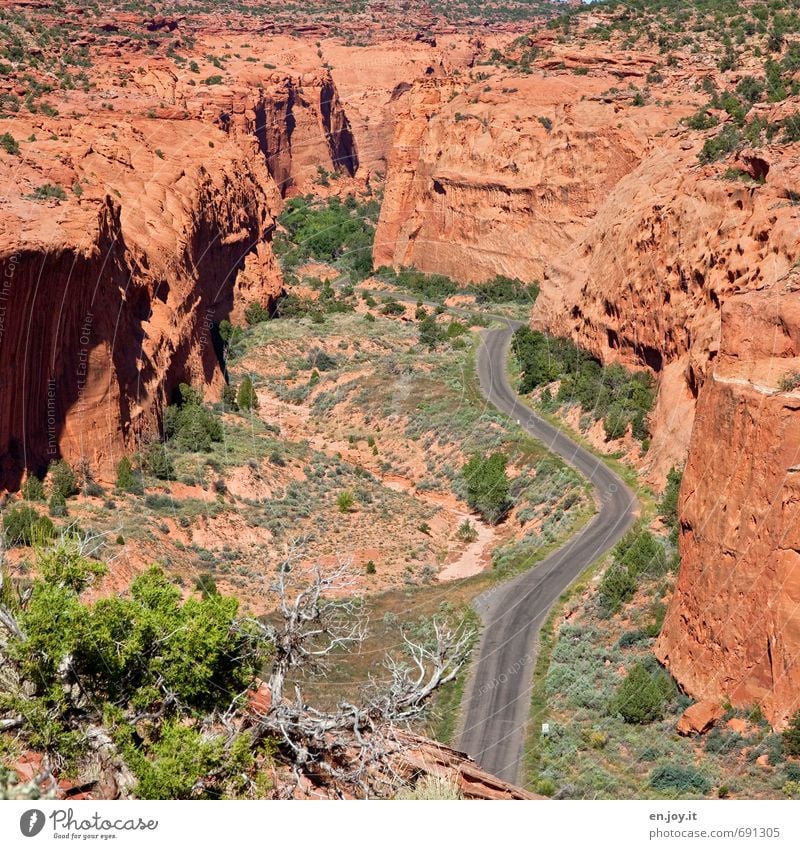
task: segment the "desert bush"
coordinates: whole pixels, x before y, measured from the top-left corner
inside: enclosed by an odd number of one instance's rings
[[[258,398],[250,376],[246,373],[241,382],[237,394],[237,403],[239,408],[243,410],[257,410],[259,406]]]
[[[475,454],[462,469],[462,474],[467,490],[467,501],[470,507],[480,512],[484,519],[491,524],[497,524],[506,514],[509,508],[509,490],[510,484],[506,470],[508,459],[506,455],[500,452],[496,452],[487,457]]]
[[[348,490],[340,492],[337,497],[336,502],[339,512],[347,514],[353,509],[355,502],[354,495]]]
[[[46,516],[41,516],[31,507],[27,505],[14,506],[5,512],[2,519],[5,542],[9,547],[17,545],[29,546],[49,541],[54,536],[54,527],[52,521]]]
[[[176,475],[174,465],[165,445],[162,443],[156,442],[149,447],[145,455],[145,467],[153,476],[161,480],[176,480]]]
[[[34,475],[30,475],[26,480],[21,490],[21,494],[23,498],[29,501],[44,502],[46,497],[43,481]]]
[[[650,671],[643,662],[637,662],[629,671],[627,675],[619,685],[615,694],[609,704],[608,710],[611,715],[620,715],[625,722],[632,724],[646,724],[663,718],[666,700],[674,691],[674,686],[667,674],[660,670]]]
[[[48,471],[48,478],[51,494],[58,495],[66,499],[78,492],[77,479],[74,471],[66,460],[63,459],[51,462]]]
[[[178,402],[167,407],[164,413],[164,434],[171,444],[182,451],[205,452],[210,451],[212,443],[221,441],[223,436],[222,426],[219,420],[202,402],[202,395],[183,382],[178,388],[179,397]]]
[[[0,146],[9,154],[18,156],[20,152],[19,144],[15,139],[12,134],[8,132],[4,132],[3,134],[0,134]]]
[[[704,773],[691,766],[682,766],[675,764],[663,764],[654,768],[650,775],[649,784],[653,789],[665,791],[676,791],[682,794],[690,792],[705,794],[711,789],[711,783]]]
[[[794,757],[800,756],[800,709],[793,714],[788,727],[782,732],[783,748],[787,755]]]
[[[476,528],[468,519],[464,519],[457,529],[456,534],[457,539],[463,542],[468,543],[474,542],[478,537],[478,533]]]

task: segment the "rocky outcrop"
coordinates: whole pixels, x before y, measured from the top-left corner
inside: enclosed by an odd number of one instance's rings
[[[699,392],[697,411],[679,504],[681,571],[655,652],[689,694],[699,699],[729,700],[736,706],[760,705],[765,715],[779,729],[800,705],[800,517],[800,390],[780,381],[800,370],[800,276],[795,272],[775,286],[729,298],[723,306],[720,351],[713,368]]]
[[[452,82],[422,81],[405,97],[406,111],[398,120],[390,162],[390,171],[374,251],[375,265],[414,266],[424,271],[448,274],[458,280],[477,281],[500,273],[529,280],[541,279],[547,266],[557,257],[567,258],[586,224],[617,183],[642,161],[656,132],[674,125],[686,107],[624,109],[597,96],[616,80],[609,76],[583,78],[579,84],[574,77],[516,76],[497,74],[462,91]]]
[[[122,452],[134,450],[159,429],[162,409],[181,380],[203,386],[212,397],[222,382],[216,324],[233,313],[241,296],[266,304],[280,292],[281,280],[269,243],[279,198],[254,142],[235,142],[211,125],[196,121],[131,120],[108,126],[92,120],[71,124],[52,122],[55,140],[34,159],[23,149],[18,161],[0,163],[11,168],[24,195],[6,199],[0,214],[0,445],[3,484],[15,488],[24,472],[40,472],[55,458],[87,459],[94,473],[107,479]],[[34,198],[41,185],[78,186],[70,195],[50,200]]]
[[[725,709],[720,703],[712,700],[707,700],[693,704],[685,710],[678,721],[676,728],[679,734],[684,735],[703,734],[710,730],[725,714]]]
[[[800,176],[797,159],[778,147],[762,152],[759,165],[745,152],[737,164],[745,179],[721,179],[722,166],[698,166],[697,155],[703,139],[688,139],[684,131],[676,130],[615,186],[570,254],[556,260],[548,270],[548,279],[534,313],[534,320],[561,334],[570,335],[605,361],[621,360],[630,365],[650,367],[659,378],[659,398],[653,421],[654,438],[649,458],[653,480],[661,480],[671,465],[682,462],[688,447],[696,399],[709,364],[719,348],[720,306],[735,292],[771,285],[791,268],[797,253],[797,210],[787,198]],[[767,166],[761,183],[747,177],[748,170]]]

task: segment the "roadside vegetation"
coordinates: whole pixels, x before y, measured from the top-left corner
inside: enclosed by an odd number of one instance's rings
[[[576,404],[595,421],[602,420],[607,441],[625,436],[630,427],[633,436],[644,443],[649,440],[648,416],[655,401],[655,384],[649,372],[632,372],[617,364],[605,366],[568,339],[557,338],[523,327],[515,331],[512,346],[520,372],[519,392],[526,395],[540,388],[537,402],[550,412],[564,406]],[[557,382],[558,386],[554,394],[550,386]]]

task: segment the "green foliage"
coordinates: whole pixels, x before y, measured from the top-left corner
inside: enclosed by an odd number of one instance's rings
[[[520,391],[526,393],[556,380],[561,381],[557,397],[559,403],[577,403],[596,420],[603,418],[607,439],[621,437],[630,426],[635,437],[641,440],[649,438],[647,418],[655,400],[655,388],[652,376],[647,372],[631,372],[617,364],[603,367],[592,357],[569,340],[550,336],[523,326],[514,332],[512,345],[522,372]]]
[[[680,794],[685,794],[691,792],[705,794],[710,790],[711,784],[707,777],[699,770],[691,766],[683,766],[676,764],[663,764],[654,768],[651,773],[649,783],[653,789],[664,791],[676,791]]]
[[[426,315],[420,321],[418,327],[420,343],[426,346],[431,351],[435,350],[437,346],[445,341],[447,337],[446,331],[437,321],[435,315]]]
[[[159,442],[155,442],[149,447],[145,456],[145,468],[155,477],[161,480],[175,480],[176,476],[173,463],[165,445]]]
[[[778,387],[780,391],[785,392],[793,391],[800,388],[800,372],[789,372],[781,377],[778,382]]]
[[[34,200],[45,200],[49,199],[66,200],[67,196],[65,190],[60,186],[48,183],[39,186],[35,188],[29,197]]]
[[[525,283],[516,278],[511,278],[501,275],[497,275],[492,279],[480,284],[475,284],[467,289],[474,292],[478,303],[507,303],[514,302],[533,305],[539,295],[540,287],[538,282]]]
[[[611,715],[620,715],[627,724],[646,724],[663,718],[666,700],[674,691],[674,685],[668,675],[660,670],[651,672],[644,663],[638,662],[629,671],[627,675],[619,685],[615,694],[609,704],[608,710]]]
[[[122,747],[125,757],[137,779],[136,796],[142,799],[176,799],[207,798],[217,796],[206,783],[197,781],[223,767],[224,750],[223,741],[218,737],[207,738],[194,728],[188,727],[173,720],[162,725],[158,739],[144,750],[129,743]]]
[[[288,200],[278,221],[286,233],[281,233],[275,238],[274,246],[285,270],[294,268],[310,259],[331,263],[336,262],[339,267],[350,270],[358,280],[372,272],[372,245],[379,207],[371,201],[360,203],[353,198],[350,202],[342,203],[338,197],[331,197],[326,201],[316,201],[310,196],[296,197]]]
[[[782,732],[784,752],[788,755],[794,757],[800,757],[800,709],[793,714],[788,727]]]
[[[506,455],[500,452],[496,452],[487,457],[475,453],[461,471],[467,487],[467,501],[470,507],[477,510],[489,524],[497,524],[506,514],[510,505],[509,496],[510,484],[506,470],[508,459]]]
[[[204,599],[210,597],[220,595],[214,578],[211,573],[206,572],[197,577],[195,583],[195,587],[201,594]]]
[[[688,127],[695,130],[704,130],[712,128],[718,124],[718,119],[709,113],[707,108],[702,108],[684,121]]]
[[[65,517],[68,513],[67,503],[65,498],[60,492],[54,492],[51,496],[48,503],[48,507],[50,515],[56,517]]]
[[[136,494],[141,494],[143,490],[142,484],[139,476],[134,473],[131,461],[127,456],[123,456],[117,465],[116,476],[116,485],[117,489],[123,492],[128,492]]]
[[[355,504],[355,500],[353,494],[348,489],[339,493],[336,500],[337,507],[340,513],[346,514],[350,512]]]
[[[245,410],[257,410],[259,406],[258,398],[250,376],[247,373],[243,378],[240,384],[237,395],[237,403],[240,409]]]
[[[30,475],[26,480],[21,490],[21,494],[23,498],[29,501],[41,502],[45,502],[45,490],[42,480],[34,475]]]
[[[617,613],[622,606],[634,597],[641,575],[659,576],[666,573],[668,566],[665,550],[660,540],[646,529],[639,530],[633,529],[615,546],[613,553],[614,560],[603,576],[598,591],[601,609],[607,614]]]
[[[456,531],[456,538],[463,542],[468,543],[476,541],[478,537],[478,531],[469,519],[464,519]]]
[[[29,546],[45,542],[53,538],[54,528],[52,521],[46,516],[41,516],[31,507],[27,505],[14,506],[5,512],[2,519],[5,542],[9,547],[18,545]]]
[[[104,563],[83,556],[79,537],[72,533],[64,533],[54,546],[39,546],[37,553],[37,568],[44,582],[79,594],[97,578],[105,574],[107,569]]]
[[[18,156],[20,153],[19,145],[11,133],[7,132],[0,134],[0,146],[9,154]]]
[[[731,153],[736,150],[741,142],[741,136],[739,131],[735,125],[731,124],[726,124],[718,134],[713,138],[706,140],[698,156],[700,162],[706,164],[717,160]]]
[[[220,442],[223,437],[223,429],[218,417],[203,405],[201,394],[183,382],[178,388],[179,398],[177,403],[169,406],[165,411],[163,424],[165,437],[177,448],[182,451],[209,452],[213,442]]]
[[[365,566],[365,573],[368,575],[372,575],[376,574],[377,570],[376,565],[373,560],[368,560]]]
[[[599,587],[599,594],[602,605],[611,613],[617,612],[623,604],[632,599],[638,586],[636,575],[627,567],[615,562],[605,572]]]
[[[658,510],[659,514],[664,522],[673,532],[677,531],[678,525],[678,498],[683,474],[683,470],[674,466],[668,472],[666,486],[659,505]]]
[[[796,142],[800,141],[800,112],[795,112],[795,113],[785,118],[782,123],[785,141],[790,142]]]
[[[265,308],[257,301],[254,301],[249,303],[245,309],[245,319],[250,327],[270,319],[269,311]]]
[[[224,410],[229,411],[235,411],[239,410],[239,407],[237,399],[237,392],[234,386],[230,383],[226,383],[223,388],[221,394],[221,400]]]
[[[756,102],[761,99],[764,91],[764,84],[750,75],[746,75],[738,83],[736,89],[737,93],[746,101],[751,104]]]
[[[62,497],[66,499],[78,492],[77,479],[74,471],[67,461],[63,459],[51,462],[48,471],[48,479],[51,493]]]
[[[19,712],[26,717],[30,745],[63,755],[79,742],[79,729],[102,720],[108,723],[141,783],[141,795],[148,795],[160,786],[163,797],[183,792],[188,770],[195,768],[193,785],[207,767],[206,750],[183,721],[227,707],[234,696],[245,691],[265,657],[266,646],[257,641],[254,631],[237,624],[238,601],[214,594],[181,602],[181,592],[155,566],[132,582],[129,596],[108,596],[91,604],[80,601],[79,592],[106,568],[82,555],[77,539],[65,536],[53,549],[37,551],[37,578],[17,614],[23,637],[10,639],[7,652],[28,687],[24,697],[0,693],[0,709]],[[164,718],[164,724],[141,736],[124,717],[152,713]],[[63,687],[61,670],[66,662],[78,690]]]
[[[391,297],[384,302],[380,310],[383,315],[390,316],[397,316],[405,314],[405,307],[401,303]]]
[[[203,83],[208,86],[218,85],[222,83],[223,79],[222,75],[216,74],[208,77],[203,80]]]

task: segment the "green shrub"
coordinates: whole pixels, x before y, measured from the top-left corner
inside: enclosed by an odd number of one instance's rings
[[[223,429],[218,417],[203,405],[201,394],[183,382],[178,388],[179,398],[178,402],[167,407],[165,411],[163,424],[165,437],[181,451],[206,452],[210,451],[213,442],[221,442],[223,435]]]
[[[526,283],[516,278],[511,278],[497,274],[493,279],[479,284],[474,284],[467,290],[475,292],[477,303],[505,303],[516,302],[531,305],[536,301],[540,291],[539,282]]]
[[[376,574],[377,570],[375,563],[371,559],[366,564],[365,569],[366,575],[372,575]]]
[[[699,162],[706,164],[717,160],[731,153],[737,149],[741,142],[741,135],[739,130],[733,123],[725,124],[716,137],[706,140],[698,156]]]
[[[116,484],[117,489],[123,492],[128,492],[137,494],[141,494],[143,490],[140,478],[134,473],[132,464],[130,460],[127,456],[123,456],[117,465]]]
[[[350,512],[354,506],[355,500],[352,492],[345,490],[340,493],[337,497],[336,502],[339,512],[346,514]]]
[[[432,351],[448,337],[444,329],[437,321],[435,315],[426,315],[420,321],[418,327],[420,343],[426,346]]]
[[[65,499],[70,497],[78,492],[77,479],[74,471],[66,460],[62,459],[50,463],[47,476],[49,483],[51,493],[59,495]]]
[[[800,372],[791,372],[784,375],[778,380],[778,389],[783,392],[789,392],[800,388]]]
[[[35,188],[29,198],[36,200],[44,200],[49,199],[66,200],[67,196],[65,190],[60,186],[52,184],[44,184]]]
[[[674,466],[668,471],[666,486],[658,507],[659,514],[666,525],[673,531],[677,531],[678,525],[678,499],[683,472],[682,470]]]
[[[221,402],[224,410],[229,411],[237,411],[239,407],[237,399],[237,393],[235,387],[229,383],[226,383],[223,387],[221,395]]]
[[[166,447],[163,443],[153,443],[147,451],[145,459],[145,467],[153,476],[161,480],[175,480],[176,476],[175,469]]]
[[[709,129],[715,126],[719,123],[717,118],[709,113],[707,108],[702,108],[684,121],[689,128],[696,130],[704,130]]]
[[[487,457],[475,454],[462,469],[462,475],[466,484],[468,505],[476,510],[491,524],[496,524],[505,516],[510,506],[509,496],[510,484],[506,470],[508,459],[506,455],[498,451]]]
[[[463,542],[468,543],[475,542],[478,538],[478,531],[469,519],[464,519],[457,529],[456,534],[457,539]]]
[[[27,505],[14,506],[5,512],[2,519],[4,535],[6,543],[9,547],[17,545],[29,546],[49,541],[54,536],[54,527],[52,521],[46,516],[40,516],[34,509]]]
[[[711,783],[701,771],[691,766],[682,766],[675,764],[664,764],[654,768],[651,773],[649,781],[650,785],[653,789],[664,791],[676,791],[680,793],[693,792],[703,794],[707,793],[711,787]]]
[[[243,410],[257,410],[259,406],[258,398],[250,376],[246,374],[243,378],[240,384],[237,395],[237,403],[239,408]]]
[[[591,413],[595,420],[604,418],[607,438],[615,438],[621,435],[631,426],[634,436],[642,441],[649,437],[647,418],[655,399],[655,384],[649,372],[631,372],[617,364],[604,367],[586,352],[574,345],[571,340],[548,336],[524,326],[515,331],[512,345],[522,372],[519,391],[524,394],[556,380],[561,381],[557,397],[559,403],[579,403],[583,411]]]
[[[44,502],[46,499],[44,486],[42,480],[31,474],[26,480],[21,490],[22,497],[29,501]]]
[[[788,755],[794,757],[800,756],[800,709],[793,714],[788,727],[782,733],[784,751]]]
[[[660,670],[650,672],[644,663],[638,662],[630,670],[624,680],[620,683],[608,709],[611,715],[620,715],[627,724],[646,724],[663,718],[666,698],[674,692],[674,686],[667,674]]]
[[[49,514],[54,517],[64,517],[68,515],[68,511],[66,499],[59,492],[54,492],[51,496],[48,503]]]
[[[602,606],[611,613],[617,613],[623,605],[632,599],[638,586],[636,575],[630,569],[618,563],[613,563],[604,574],[599,587],[599,596]]]
[[[20,151],[19,144],[9,132],[6,132],[0,135],[0,145],[9,155],[19,155]]]
[[[270,316],[269,311],[257,301],[253,301],[248,304],[244,313],[246,322],[249,326],[253,326],[262,322],[269,320]]]

